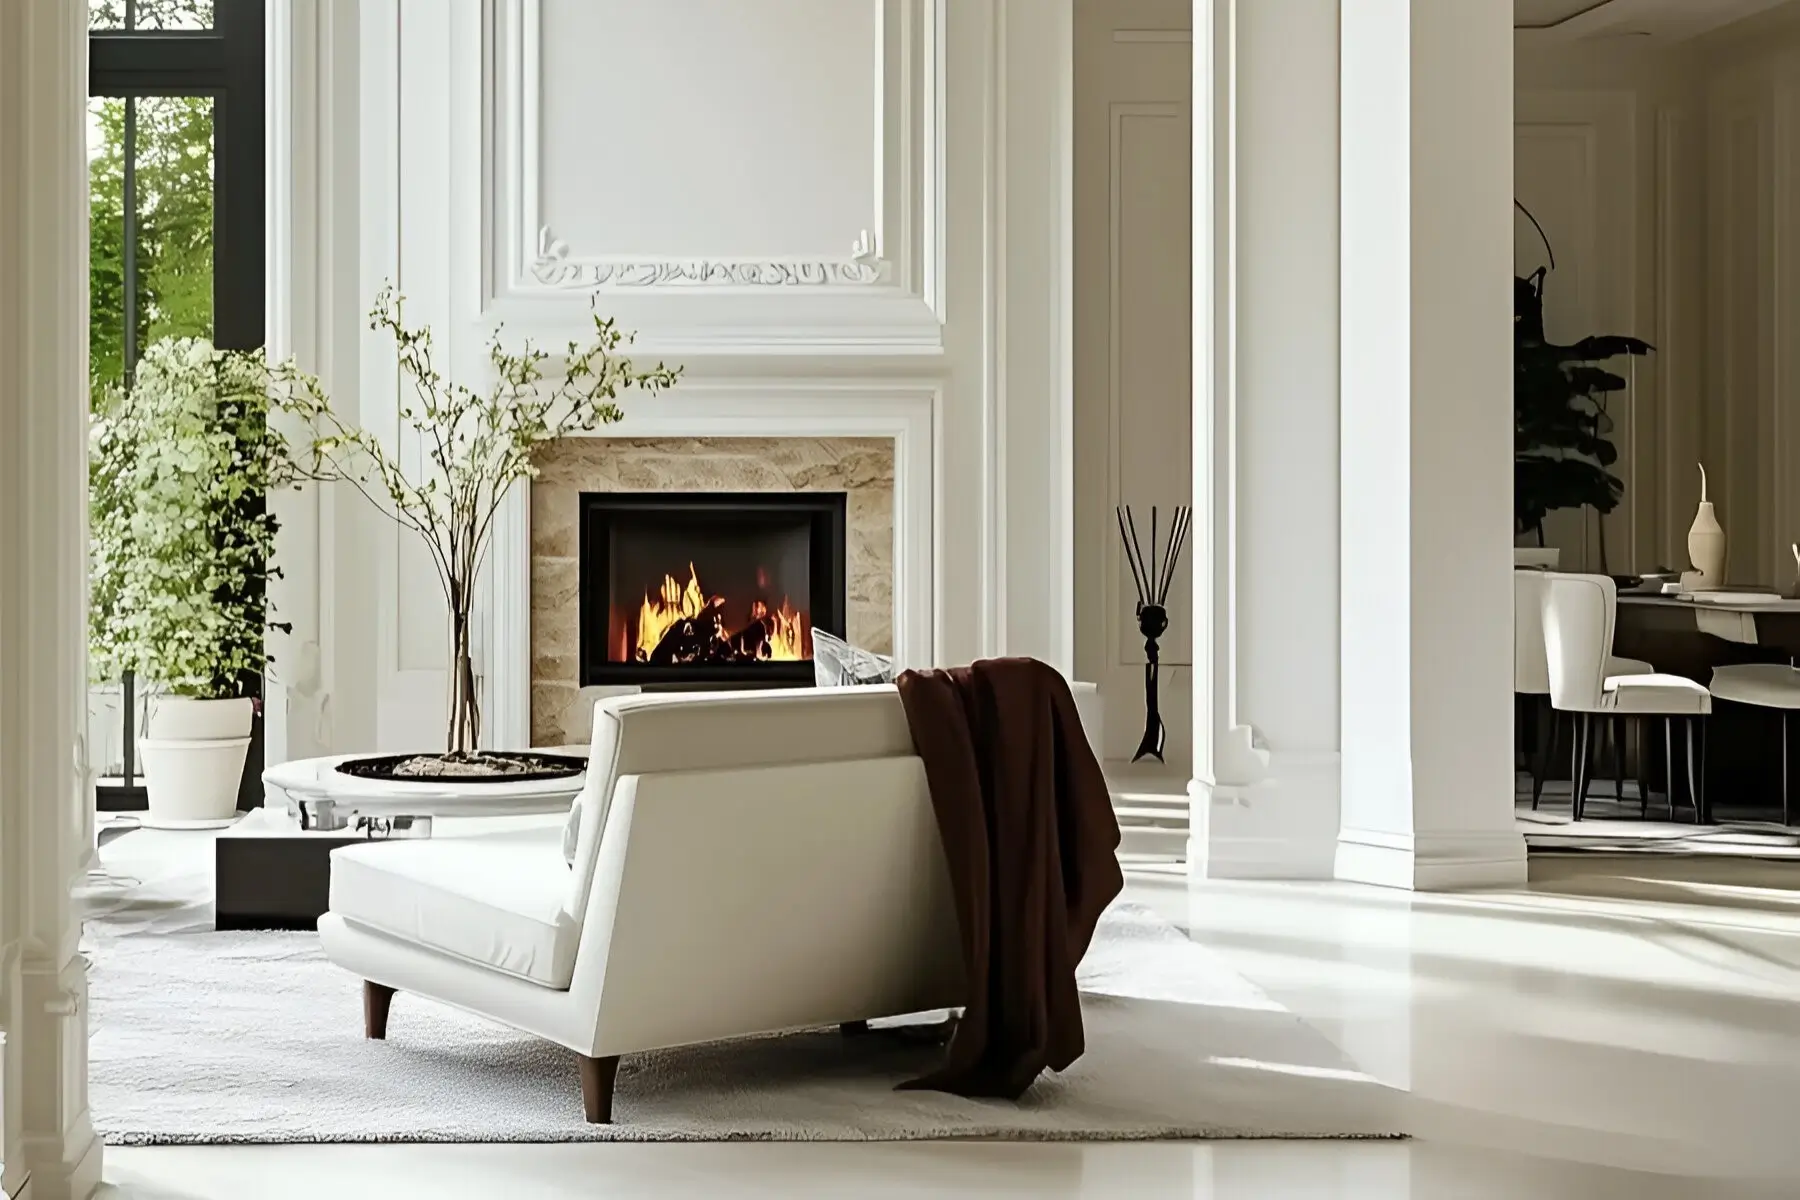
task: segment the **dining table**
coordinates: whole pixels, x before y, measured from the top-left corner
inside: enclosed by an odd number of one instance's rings
[[[1761,592],[1715,593],[1706,599],[1622,591],[1618,596],[1613,653],[1650,662],[1658,672],[1683,676],[1706,686],[1715,667],[1745,663],[1787,663],[1800,661],[1800,599],[1768,599],[1771,588]],[[1707,724],[1704,785],[1715,814],[1723,808],[1745,816],[1759,816],[1766,810],[1779,811],[1779,759],[1767,749],[1778,742],[1771,733],[1779,718],[1771,711],[1736,705],[1717,705]]]

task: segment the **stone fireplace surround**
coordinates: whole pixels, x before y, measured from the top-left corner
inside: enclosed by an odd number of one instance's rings
[[[561,745],[584,740],[589,734],[593,700],[608,690],[579,687],[578,508],[582,492],[842,492],[846,494],[847,632],[850,642],[887,655],[893,651],[894,529],[894,441],[881,437],[653,438],[576,437],[550,443],[535,460],[540,472],[530,488],[531,656],[531,740],[537,746]]]
[[[892,653],[902,667],[931,665],[937,661],[937,616],[944,599],[938,592],[938,428],[943,394],[937,381],[872,378],[701,378],[687,379],[657,399],[627,405],[626,419],[575,441],[634,441],[665,445],[730,445],[751,440],[834,442],[866,440],[890,449],[891,532],[889,625]],[[510,493],[497,513],[486,583],[488,590],[477,657],[489,743],[499,748],[533,745],[532,488],[522,484]],[[563,699],[575,705],[559,727],[576,742],[585,741],[591,732],[591,699],[608,693],[592,688],[586,698],[568,684]],[[852,600],[849,633],[863,631]]]

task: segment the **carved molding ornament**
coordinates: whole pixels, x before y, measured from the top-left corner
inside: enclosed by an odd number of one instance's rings
[[[871,232],[862,231],[847,258],[840,260],[722,260],[704,259],[652,260],[572,259],[567,244],[556,238],[547,226],[539,229],[536,256],[527,269],[531,278],[539,285],[552,288],[763,287],[832,287],[877,285],[889,281],[889,266],[880,258]]]

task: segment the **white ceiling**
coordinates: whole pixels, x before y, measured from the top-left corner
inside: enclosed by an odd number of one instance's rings
[[[1667,42],[1686,40],[1781,5],[1791,0],[1515,0],[1515,27],[1573,39],[1597,37],[1646,36]]]

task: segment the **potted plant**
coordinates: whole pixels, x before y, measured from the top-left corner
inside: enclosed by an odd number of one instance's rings
[[[144,683],[150,696],[140,748],[152,826],[198,828],[232,821],[253,724],[257,679],[267,664],[264,590],[277,522],[265,509],[264,494],[292,478],[284,441],[267,425],[270,392],[295,373],[289,368],[269,369],[260,353],[220,351],[202,339],[159,340],[147,349],[128,388],[109,388],[99,396],[90,434],[90,666],[97,680],[118,680],[128,672]]]
[[[1602,516],[1617,507],[1625,486],[1610,470],[1619,454],[1609,438],[1614,425],[1608,411],[1608,396],[1626,388],[1627,380],[1597,364],[1621,355],[1646,355],[1654,348],[1637,338],[1619,335],[1594,335],[1568,346],[1548,342],[1544,326],[1543,295],[1548,274],[1555,266],[1553,250],[1534,216],[1519,204],[1543,241],[1550,263],[1524,278],[1515,278],[1515,527],[1518,534],[1534,534],[1539,547],[1544,546],[1544,522],[1551,510],[1588,507]],[[1607,570],[1603,520],[1599,540],[1601,571]]]
[[[399,418],[421,450],[416,471],[371,432],[338,416],[316,382],[295,376],[300,385],[277,397],[278,405],[317,432],[301,464],[306,478],[346,481],[402,526],[417,532],[429,551],[449,617],[449,697],[444,751],[351,760],[337,767],[348,773],[389,780],[440,777],[505,780],[575,773],[582,760],[526,753],[484,753],[482,747],[480,695],[471,654],[473,605],[497,510],[514,483],[537,475],[532,452],[542,444],[623,419],[617,398],[630,389],[653,394],[673,385],[681,372],[661,365],[641,371],[619,351],[631,338],[596,312],[592,337],[584,345],[571,341],[548,379],[545,367],[551,355],[526,341],[517,351],[506,349],[497,330],[488,346],[491,381],[482,391],[445,378],[434,363],[432,332],[405,326],[401,298],[390,285],[379,293],[369,325],[393,338],[403,379]]]

